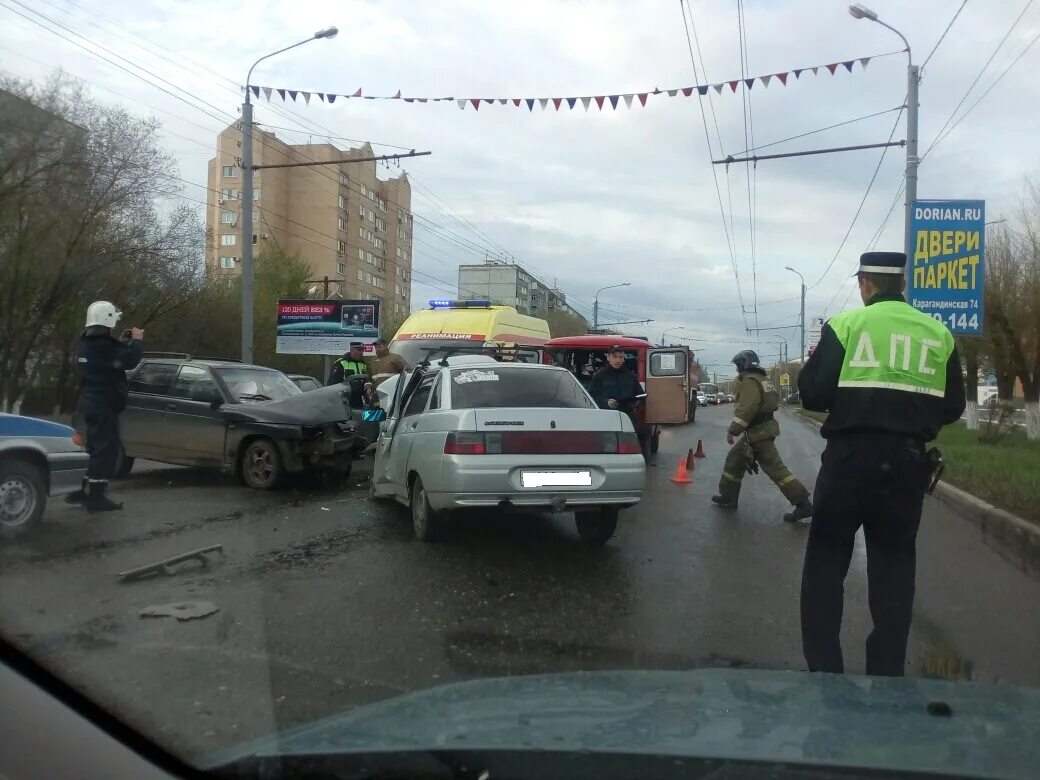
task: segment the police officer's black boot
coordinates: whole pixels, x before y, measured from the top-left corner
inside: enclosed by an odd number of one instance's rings
[[[65,498],[65,502],[71,504],[80,504],[86,501],[88,493],[88,481],[83,479],[79,490],[69,494]]]
[[[90,481],[88,485],[88,492],[85,504],[87,511],[114,511],[123,509],[123,504],[115,502],[110,499],[105,495],[108,485],[107,481]]]
[[[811,518],[813,514],[813,506],[810,500],[806,499],[795,505],[792,511],[783,516],[784,522],[795,522],[804,518]]]

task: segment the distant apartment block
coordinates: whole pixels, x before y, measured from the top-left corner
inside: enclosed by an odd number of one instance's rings
[[[522,314],[544,318],[549,311],[558,310],[576,317],[582,316],[567,303],[563,292],[540,281],[519,265],[494,262],[474,265],[460,265],[458,269],[458,298],[463,300],[489,298],[492,302],[515,307]]]
[[[273,244],[290,254],[298,254],[310,267],[313,280],[329,276],[331,291],[349,299],[382,299],[384,321],[399,320],[410,312],[412,265],[412,236],[411,189],[406,174],[387,180],[378,179],[375,161],[349,164],[267,169],[254,173],[254,257]],[[206,266],[208,274],[229,276],[241,272],[241,130],[233,124],[218,135],[217,156],[209,161],[206,223],[211,240],[206,249]],[[255,129],[253,145],[254,165],[263,165],[370,157],[374,153],[369,143],[346,151],[329,143],[287,144],[270,132]]]

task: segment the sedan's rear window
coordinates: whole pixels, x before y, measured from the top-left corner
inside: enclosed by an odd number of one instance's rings
[[[569,372],[561,370],[531,369],[501,365],[481,365],[477,367],[462,368],[451,371],[451,404],[453,408],[493,408],[516,407],[566,408],[597,408],[574,378]]]

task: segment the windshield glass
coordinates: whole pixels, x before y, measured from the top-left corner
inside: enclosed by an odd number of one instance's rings
[[[232,396],[241,402],[278,401],[300,394],[301,390],[296,384],[281,372],[265,369],[237,368],[216,368],[215,372],[224,382]]]
[[[292,776],[279,754],[320,758],[298,775],[589,778],[729,775],[731,757],[754,755],[759,769],[795,761],[807,774],[882,769],[898,776],[1040,776],[1040,87],[1040,0],[309,0],[0,0],[0,653],[13,646],[141,736],[196,764],[233,762],[235,749],[269,757],[230,775]],[[15,750],[88,760],[73,731],[10,710],[0,667],[0,777],[124,777],[119,771],[8,771],[10,724],[40,728]],[[371,761],[347,774],[321,762],[354,750]],[[474,760],[480,746],[530,763],[517,769]],[[725,757],[714,767],[672,762],[682,753]],[[601,750],[613,756],[603,772],[582,762]]]
[[[451,387],[451,404],[453,408],[495,408],[518,407],[570,408],[596,408],[596,406],[569,372],[538,369],[527,369],[497,365],[457,369],[450,371]]]

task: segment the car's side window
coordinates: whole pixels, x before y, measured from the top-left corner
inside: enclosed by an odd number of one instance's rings
[[[441,385],[442,383],[439,374],[434,381],[433,388],[430,399],[429,410],[433,410],[441,408],[441,394],[442,396]]]
[[[183,365],[171,387],[169,395],[173,397],[189,400],[210,402],[218,391],[214,380],[207,369],[197,366]]]
[[[170,385],[178,370],[178,365],[173,363],[144,362],[132,376],[128,384],[130,392],[157,395],[167,395]]]
[[[433,389],[434,384],[439,375],[435,375],[423,378],[417,388],[413,392],[406,405],[402,416],[406,417],[420,413],[425,410],[428,401]]]

